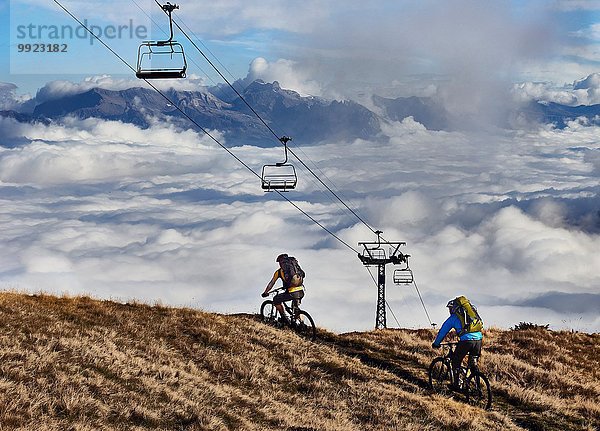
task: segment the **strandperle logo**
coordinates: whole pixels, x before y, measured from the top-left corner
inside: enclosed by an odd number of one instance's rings
[[[35,24],[31,23],[27,24],[20,24],[16,26],[16,39],[30,43],[65,42],[77,39],[88,39],[91,46],[96,40],[96,36],[101,39],[106,39],[110,40],[119,39],[144,39],[148,38],[148,28],[144,25],[135,25],[131,18],[127,24],[119,25],[109,25],[101,26],[92,24],[88,24],[88,19],[83,19],[83,26],[79,25],[57,25]]]

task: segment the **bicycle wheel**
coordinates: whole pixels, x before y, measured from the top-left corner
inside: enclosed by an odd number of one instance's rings
[[[491,407],[492,401],[492,396],[491,387],[488,378],[484,375],[478,372],[476,372],[470,376],[465,383],[465,391],[467,403],[474,405],[487,410]]]
[[[291,318],[292,327],[297,333],[313,342],[316,337],[316,327],[312,318],[307,312],[303,311],[299,311],[297,316]]]
[[[269,324],[274,324],[276,321],[277,311],[272,300],[267,300],[262,303],[260,310],[260,315],[263,322]]]
[[[433,360],[428,370],[429,382],[430,387],[437,393],[442,394],[446,394],[450,391],[449,386],[452,381],[452,374],[451,367],[444,357],[438,357]]]

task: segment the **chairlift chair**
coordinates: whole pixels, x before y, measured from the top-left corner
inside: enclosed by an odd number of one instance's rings
[[[297,177],[295,169],[293,165],[277,163],[273,165],[264,165],[262,169],[262,189],[266,191],[273,191],[278,190],[284,192],[295,188],[297,183]]]
[[[393,275],[393,279],[394,283],[399,285],[402,284],[412,284],[412,283],[414,279],[413,274],[411,269],[407,267],[408,268],[396,269],[395,268]]]
[[[136,77],[140,79],[180,79],[186,77],[187,64],[183,48],[180,44],[174,41],[165,44],[163,41],[145,41],[138,47],[138,59]]]
[[[292,164],[288,164],[287,143],[291,138],[283,136],[280,140],[284,146],[285,154],[285,159],[282,163],[268,164],[263,166],[261,175],[262,189],[266,191],[280,191],[284,192],[295,189],[297,182],[297,177],[295,168]]]
[[[362,252],[363,257],[366,258],[378,260],[385,260],[387,259],[387,255],[385,249],[378,246],[376,247],[370,248],[366,248]]]
[[[395,269],[393,275],[393,279],[394,283],[399,285],[403,284],[407,285],[413,283],[414,278],[412,270],[410,269],[408,261],[409,255],[403,255],[403,262],[406,266],[399,268]]]
[[[168,3],[161,6],[163,11],[169,15],[170,35],[169,40],[159,41],[145,41],[139,46],[137,62],[136,77],[142,79],[177,79],[186,77],[187,63],[183,47],[181,44],[173,40],[173,31],[172,14],[173,10],[180,8],[176,5]]]

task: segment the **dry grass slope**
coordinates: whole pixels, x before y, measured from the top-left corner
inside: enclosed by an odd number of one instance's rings
[[[482,368],[490,375],[497,400],[491,413],[473,408],[458,400],[431,395],[426,386],[426,369],[434,354],[430,347],[432,331],[389,330],[337,335],[321,330],[319,342],[309,343],[289,331],[267,327],[251,316],[224,316],[192,310],[94,300],[87,298],[63,298],[0,293],[0,305],[0,429],[45,430],[278,430],[299,431],[322,430],[559,430],[600,430],[600,391],[598,367],[600,336],[544,331],[488,331]]]

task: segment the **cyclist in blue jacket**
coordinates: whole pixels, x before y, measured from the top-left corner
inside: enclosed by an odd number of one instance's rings
[[[483,335],[481,331],[462,333],[462,324],[456,312],[459,306],[454,300],[450,300],[447,305],[450,315],[442,325],[432,345],[433,348],[439,348],[441,343],[448,333],[453,329],[459,334],[459,341],[456,347],[452,361],[452,366],[455,376],[458,376],[457,371],[466,355],[469,354],[469,359],[475,356],[479,357],[481,353]],[[454,389],[458,387],[458,382],[453,382]]]

